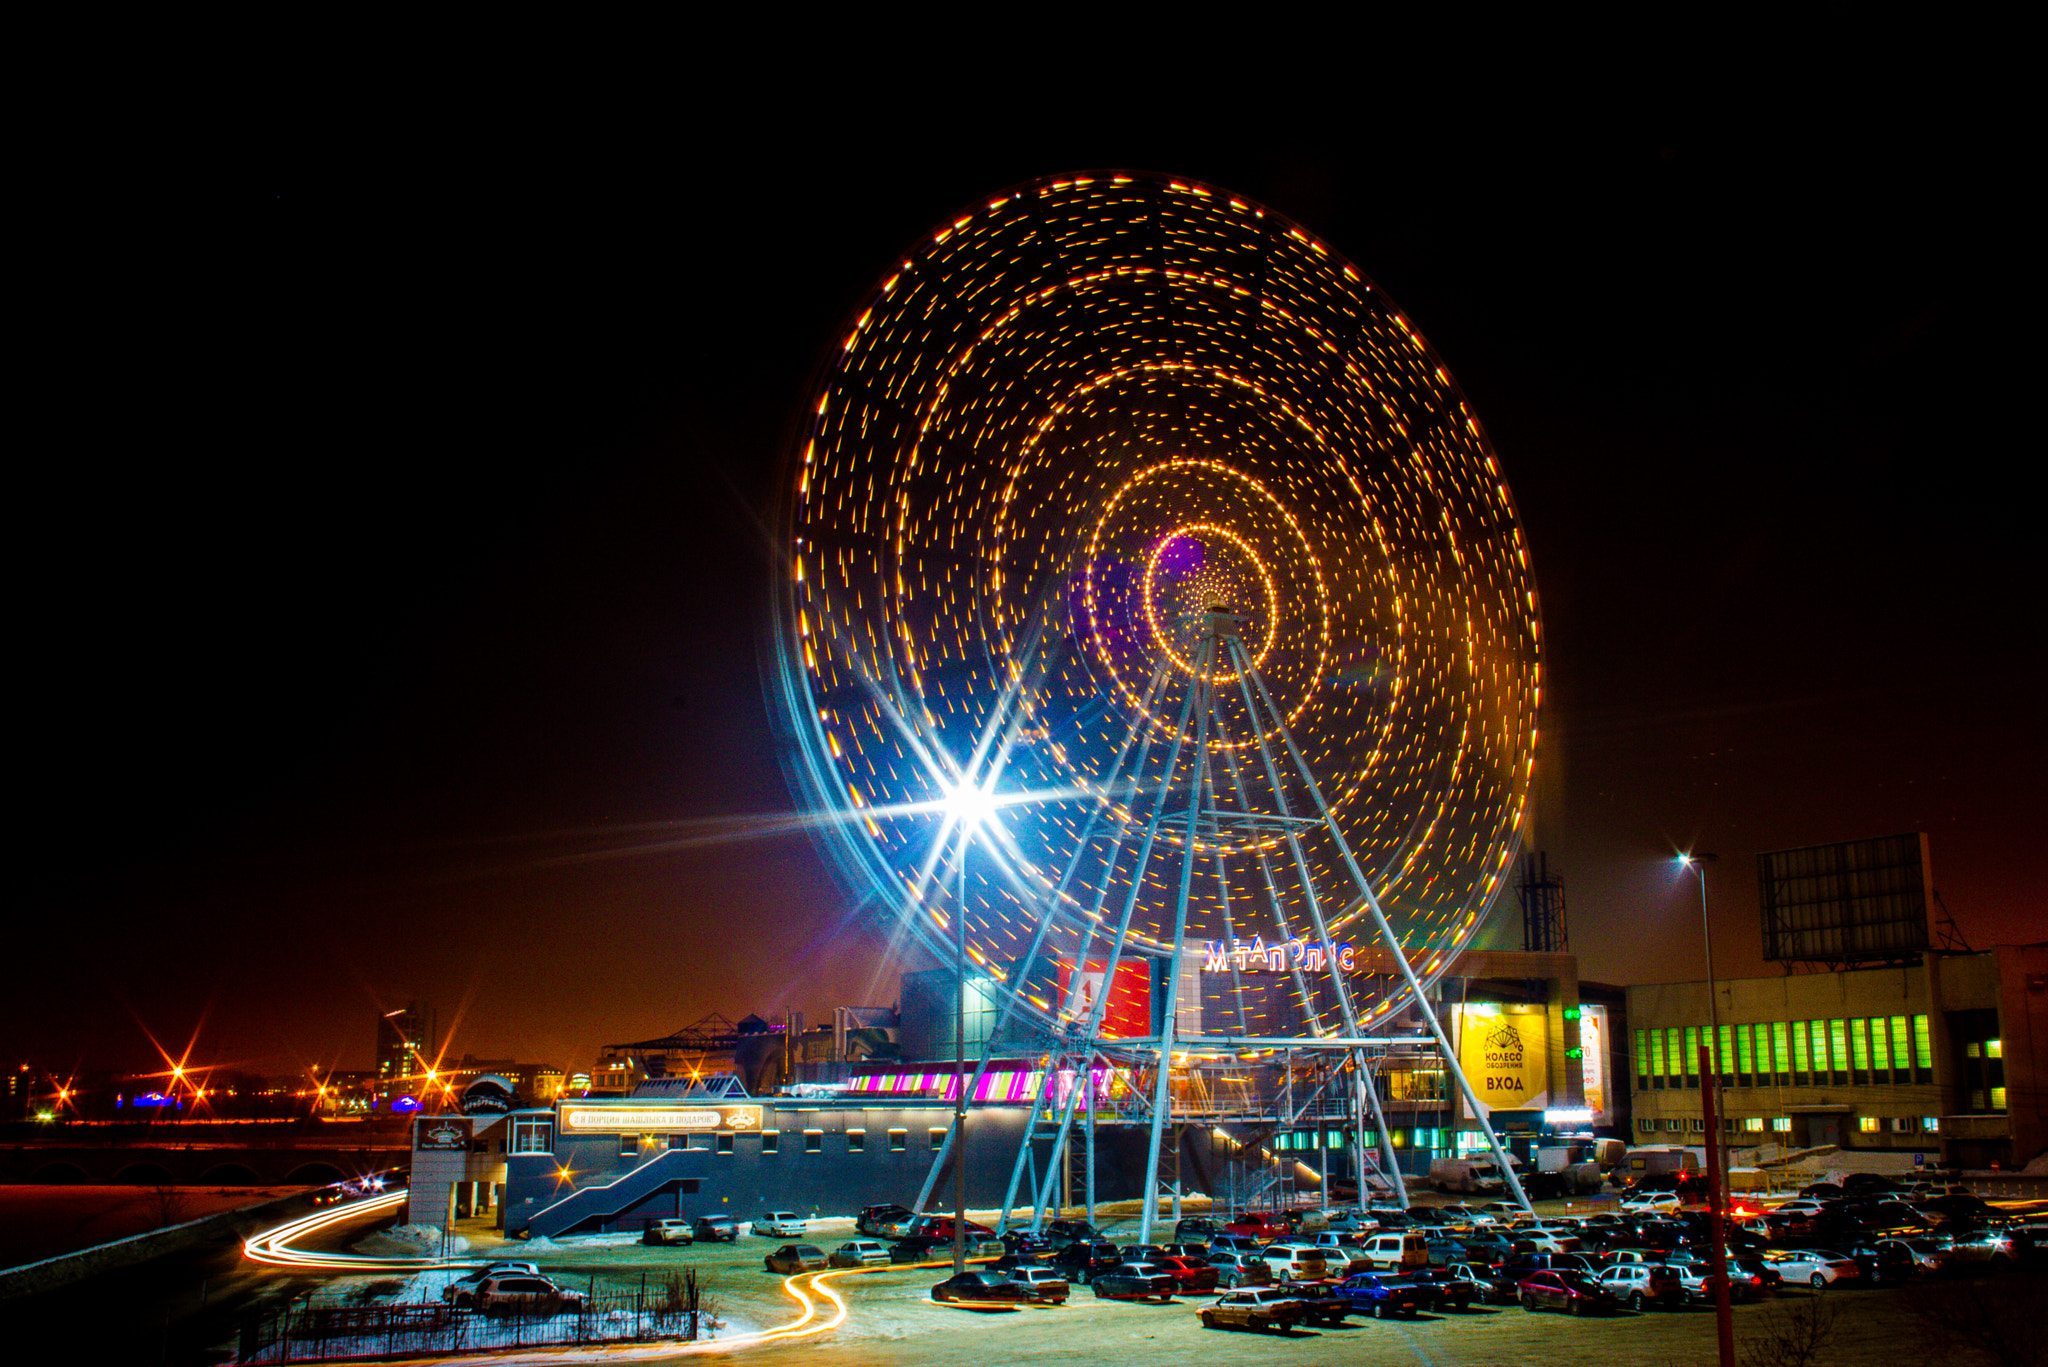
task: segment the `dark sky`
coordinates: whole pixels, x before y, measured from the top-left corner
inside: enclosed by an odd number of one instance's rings
[[[600,1043],[659,1034],[702,1016],[895,999],[895,970],[805,837],[730,838],[790,806],[758,669],[770,562],[765,510],[815,366],[901,248],[975,198],[1039,174],[1116,166],[1192,175],[1266,202],[1346,252],[1429,336],[1491,432],[1532,543],[1548,646],[1536,840],[1565,878],[1583,975],[1621,983],[1697,975],[1697,904],[1663,863],[1679,845],[1712,850],[1722,971],[1760,972],[1753,859],[1759,851],[1919,829],[1931,834],[1935,885],[1977,946],[2048,930],[2034,873],[2044,682],[2035,435],[2013,436],[2023,338],[2016,185],[2034,174],[1971,114],[1881,73],[1821,62],[1793,101],[1763,85],[1636,89],[1565,116],[1532,97],[1440,101],[1427,118],[1376,86],[1310,120],[1276,100],[1159,114],[1142,101],[1055,117],[955,118],[923,105],[785,93],[776,118],[708,93],[568,110],[566,101],[342,124],[303,141],[257,117],[186,167],[167,149],[92,185],[49,238],[76,289],[48,330],[66,412],[17,496],[17,743],[26,809],[0,1046],[56,1067],[130,1067],[199,1033],[196,1058],[280,1071],[308,1063],[368,1066],[375,1012],[422,997],[456,1022],[455,1049],[587,1067]]]

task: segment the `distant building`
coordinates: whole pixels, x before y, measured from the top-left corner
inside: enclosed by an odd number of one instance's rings
[[[384,1013],[378,1018],[375,1062],[379,1090],[384,1096],[416,1095],[435,1057],[436,1045],[436,1021],[432,1007],[413,1001],[401,1009]]]
[[[1967,1170],[2025,1163],[2048,1148],[2048,1108],[2043,1089],[2048,1061],[2036,1055],[2034,1040],[2048,1039],[2048,942],[1971,953],[1925,951],[1917,963],[1717,982],[1723,1127],[1733,1146],[1793,1150],[1833,1145],[1845,1150],[1926,1154]],[[1685,982],[1629,988],[1635,1137],[1638,1143],[1704,1143],[1699,1049],[1710,1040],[1707,983]]]

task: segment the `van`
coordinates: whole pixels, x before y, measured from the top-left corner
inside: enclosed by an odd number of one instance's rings
[[[1429,1179],[1433,1188],[1440,1193],[1496,1193],[1504,1190],[1504,1182],[1497,1167],[1490,1158],[1450,1158],[1431,1160]]]
[[[1425,1267],[1430,1263],[1426,1238],[1417,1232],[1402,1233],[1383,1233],[1367,1237],[1358,1255],[1360,1259],[1369,1262],[1374,1270],[1404,1273]]]
[[[1698,1173],[1701,1169],[1700,1159],[1692,1150],[1679,1146],[1636,1147],[1627,1152],[1626,1169],[1629,1176],[1638,1181],[1646,1177],[1667,1174]]]

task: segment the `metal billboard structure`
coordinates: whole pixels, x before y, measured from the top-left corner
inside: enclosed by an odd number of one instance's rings
[[[1809,962],[1835,965],[1910,960],[1934,945],[1931,911],[1934,903],[1927,838],[1923,832],[1898,835],[1760,854],[1759,883],[1764,958],[1777,962]]]

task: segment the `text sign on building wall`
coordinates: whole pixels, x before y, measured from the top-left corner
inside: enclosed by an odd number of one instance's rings
[[[415,1149],[425,1151],[468,1151],[472,1137],[472,1121],[467,1117],[436,1117],[417,1121],[415,1133]]]
[[[570,1102],[561,1106],[560,1130],[565,1133],[650,1133],[706,1131],[760,1131],[763,1109],[760,1105],[707,1105],[643,1103],[626,1106],[603,1106]]]
[[[1277,940],[1268,945],[1260,936],[1251,940],[1205,941],[1203,971],[1280,972],[1295,970],[1322,971],[1333,968],[1347,973],[1355,970],[1355,950],[1349,943],[1335,941]]]
[[[1479,1100],[1481,1112],[1539,1110],[1548,1106],[1548,1021],[1543,1011],[1511,1012],[1494,1005],[1474,1004],[1457,1008],[1459,1062]]]

